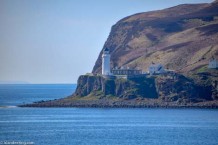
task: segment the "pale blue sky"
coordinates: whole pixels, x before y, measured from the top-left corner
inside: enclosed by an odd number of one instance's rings
[[[98,55],[104,44],[109,34],[112,25],[122,18],[137,13],[166,8],[172,6],[185,3],[206,3],[214,1],[212,0],[128,0],[47,0],[0,0],[0,81],[23,81],[31,83],[76,83],[78,76],[87,72],[91,72]]]

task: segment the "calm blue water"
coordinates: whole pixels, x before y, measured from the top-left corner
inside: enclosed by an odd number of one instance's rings
[[[32,142],[38,145],[83,145],[218,145],[218,110],[202,109],[123,109],[113,109],[79,108],[20,108],[17,107],[13,108],[0,108],[0,144],[4,141],[13,142],[11,141]],[[8,96],[12,100],[8,101],[16,103],[11,105],[19,104],[19,97],[15,97],[13,101],[13,96]],[[50,97],[55,91],[50,87],[47,92]],[[28,86],[27,90],[23,88],[23,92],[28,92]],[[41,99],[40,95],[36,92],[37,96]],[[24,97],[21,102],[25,101],[25,97]],[[67,90],[72,90],[70,86]],[[42,98],[47,99],[44,95]],[[20,94],[22,97],[22,90]],[[32,93],[30,95],[35,96]],[[1,88],[0,95],[2,90]]]
[[[45,100],[49,100],[61,98],[71,95],[75,90],[76,89],[76,85],[74,84],[10,84],[6,85],[0,84],[0,106],[10,106],[17,105],[25,103],[31,103],[37,101]]]

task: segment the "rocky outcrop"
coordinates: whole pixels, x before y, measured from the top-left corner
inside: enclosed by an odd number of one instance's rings
[[[144,76],[127,79],[120,78],[112,79],[106,78],[99,76],[94,76],[84,75],[80,76],[78,82],[78,86],[73,96],[85,97],[90,95],[97,96],[101,98],[105,97],[109,95],[124,99],[144,98],[153,99],[159,99],[164,102],[171,102],[175,101],[180,102],[199,102],[203,100],[213,100],[213,96],[212,94],[213,90],[213,86],[201,86],[197,84],[192,80],[185,77],[185,76],[173,73],[174,74],[165,74],[157,76]]]
[[[73,95],[66,98],[50,101],[43,101],[32,104],[21,105],[21,107],[195,107],[218,108],[218,102],[217,98],[213,98],[213,93],[214,87],[208,86],[208,87],[196,85],[193,80],[189,79],[182,75],[177,74],[173,74],[167,74],[156,76],[144,76],[133,78],[128,79],[118,78],[105,78],[101,76],[89,75],[83,75],[79,77],[77,89]]]
[[[86,96],[92,92],[99,91],[97,90],[102,90],[103,78],[99,76],[93,76],[85,75],[81,75],[78,79],[77,83],[77,87],[75,92],[74,95],[77,96],[82,96],[80,97]]]
[[[168,76],[170,75],[161,76],[157,77],[156,81],[157,91],[158,89],[159,98],[163,100],[168,102],[171,101],[176,101],[180,103],[185,102],[194,102],[192,103],[200,102],[204,100],[212,100],[212,87],[210,86],[201,86],[197,84],[192,80],[187,78],[182,75],[180,75],[176,74],[178,75]]]
[[[144,98],[158,98],[158,95],[156,91],[155,80],[154,78],[150,77],[151,78],[144,77],[127,79],[119,78],[115,79],[105,78],[101,76],[95,76],[83,75],[79,77],[78,81],[78,85],[76,90],[73,96],[77,96],[82,97],[87,96],[92,93],[92,95],[97,95],[97,93],[102,92],[98,95],[100,95],[103,97],[108,95],[115,96],[121,98],[127,99],[131,99],[139,97]]]

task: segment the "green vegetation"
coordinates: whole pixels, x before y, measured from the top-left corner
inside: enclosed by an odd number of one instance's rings
[[[201,73],[206,72],[208,71],[208,67],[207,66],[204,66],[200,67],[198,70],[197,68],[197,73]]]

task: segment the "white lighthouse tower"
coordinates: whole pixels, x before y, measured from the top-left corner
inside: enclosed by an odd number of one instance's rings
[[[102,59],[102,75],[111,75],[110,66],[110,55],[109,50],[110,49],[106,48],[103,50]]]

